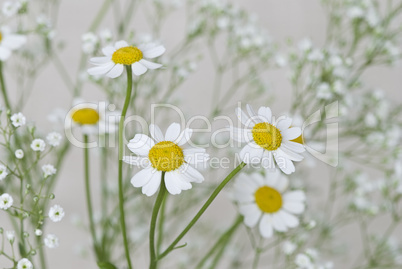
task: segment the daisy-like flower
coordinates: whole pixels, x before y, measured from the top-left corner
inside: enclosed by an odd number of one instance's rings
[[[289,228],[293,228],[299,226],[299,219],[293,214],[301,214],[305,208],[305,195],[303,191],[292,191],[286,192],[288,185],[288,179],[276,169],[275,172],[268,172],[264,178],[260,173],[255,173],[248,175],[243,173],[239,175],[235,183],[235,188],[234,195],[239,207],[239,211],[244,217],[244,221],[245,225],[252,228],[259,222],[259,232],[264,238],[268,238],[272,237],[274,230],[280,232],[286,232]]]
[[[55,147],[59,146],[62,139],[62,135],[60,133],[54,132],[50,132],[52,133],[49,133],[46,137],[47,142],[52,146]]]
[[[28,259],[24,258],[20,260],[17,264],[17,269],[33,269],[33,265]]]
[[[2,27],[0,31],[0,60],[3,61],[7,60],[11,55],[12,51],[17,49],[19,48],[26,43],[26,38],[24,35],[12,34],[9,28],[6,27]]]
[[[10,208],[13,204],[13,200],[12,196],[7,193],[5,193],[0,196],[0,209],[6,210]]]
[[[145,73],[149,69],[157,69],[163,66],[157,63],[154,63],[144,59],[145,58],[152,59],[160,56],[166,51],[163,45],[157,45],[153,43],[136,46],[130,46],[125,40],[115,42],[114,46],[108,46],[102,49],[104,57],[95,57],[90,60],[91,63],[98,66],[88,69],[88,74],[96,76],[105,75],[111,78],[115,78],[121,75],[124,70],[124,66],[128,66],[131,65],[133,74],[139,76]]]
[[[84,102],[81,100],[75,100],[76,105],[68,112],[65,122],[65,127],[69,128],[72,126],[76,125],[80,126],[83,133],[86,134],[96,134],[100,135],[108,133],[112,133],[116,132],[119,115],[118,111],[111,112],[107,111],[107,104],[104,102],[100,102],[99,104]]]
[[[18,159],[22,159],[24,156],[24,151],[21,149],[17,149],[15,152],[15,157]]]
[[[7,167],[1,164],[0,165],[0,181],[4,179],[8,174]]]
[[[46,143],[41,139],[34,139],[31,144],[31,149],[34,151],[38,151],[42,152],[44,151],[46,147]]]
[[[59,245],[59,240],[56,235],[52,234],[48,234],[44,240],[44,242],[46,246],[47,247],[53,249],[53,248],[57,248]]]
[[[232,126],[232,135],[234,140],[248,143],[240,152],[240,159],[246,163],[262,163],[263,168],[274,168],[273,158],[279,167],[285,174],[290,174],[294,172],[295,168],[292,161],[300,161],[304,158],[299,153],[305,152],[304,145],[291,141],[301,136],[301,129],[298,127],[291,127],[292,119],[285,117],[281,117],[275,120],[269,107],[260,107],[257,115],[251,106],[247,105],[248,116],[239,108],[236,109],[236,114],[246,129],[239,129]]]
[[[25,125],[26,121],[26,120],[25,116],[22,113],[18,112],[20,113],[13,114],[10,118],[13,126],[15,127],[19,127]]]
[[[52,175],[56,174],[57,170],[54,166],[50,164],[47,164],[42,166],[42,170],[44,174],[45,179],[46,178]]]
[[[60,222],[63,218],[65,215],[64,209],[59,205],[55,205],[51,207],[49,211],[49,218],[54,222]]]
[[[134,187],[142,187],[143,194],[150,196],[154,194],[158,189],[161,183],[161,176],[164,171],[165,174],[165,184],[168,191],[173,195],[180,194],[182,190],[187,190],[192,188],[191,182],[200,183],[204,181],[203,175],[191,165],[196,167],[200,164],[204,164],[208,159],[208,155],[203,148],[189,148],[185,149],[181,147],[190,140],[192,134],[192,130],[187,128],[181,132],[179,123],[172,123],[168,128],[164,137],[158,126],[151,124],[149,128],[152,139],[144,134],[137,134],[127,145],[130,150],[139,156],[125,156],[123,160],[127,163],[145,168],[133,176],[131,182]]]

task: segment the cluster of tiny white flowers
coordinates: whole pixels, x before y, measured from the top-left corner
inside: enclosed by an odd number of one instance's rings
[[[46,178],[52,175],[56,174],[57,170],[54,166],[50,164],[47,164],[42,166],[42,170],[44,174],[45,179]]]
[[[46,143],[41,139],[34,139],[31,144],[31,148],[33,151],[37,151],[42,152],[44,151],[46,147]]]
[[[59,205],[55,205],[51,207],[48,214],[50,219],[54,222],[59,222],[64,218],[65,214],[64,209]]]
[[[62,135],[60,133],[54,132],[50,132],[46,137],[47,142],[52,146],[55,147],[59,146],[62,139]]]
[[[8,174],[8,171],[6,166],[2,164],[0,164],[0,181],[6,178]]]
[[[309,248],[311,249],[306,249],[304,253],[300,253],[296,255],[295,259],[295,263],[297,267],[297,269],[330,269],[334,268],[334,266],[332,262],[327,262],[323,263],[323,264],[318,261],[319,255],[318,250],[314,249]]]
[[[7,193],[5,193],[0,196],[0,209],[6,210],[10,208],[13,204],[13,200],[12,196]]]
[[[47,247],[51,249],[56,248],[59,246],[59,240],[57,236],[53,234],[49,234],[45,237],[44,242],[46,246]]]
[[[85,33],[81,36],[82,44],[82,51],[86,54],[91,55],[95,53],[100,46],[110,44],[112,41],[112,35],[111,31],[107,29],[103,29],[103,30],[99,32],[99,35],[95,34],[96,33],[90,32]]]

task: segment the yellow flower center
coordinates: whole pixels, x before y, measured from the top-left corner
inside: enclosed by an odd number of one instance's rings
[[[163,141],[158,143],[150,149],[148,157],[153,167],[158,170],[166,172],[175,170],[181,166],[184,162],[184,157],[183,150],[179,146],[174,143],[170,141]]]
[[[267,150],[272,151],[277,149],[280,147],[282,140],[282,136],[279,130],[274,126],[266,122],[262,123],[258,123],[253,127],[252,132],[253,138],[256,144]]]
[[[0,42],[1,42],[3,37],[1,31],[0,34]]]
[[[282,206],[282,197],[280,193],[276,190],[272,188],[267,186],[263,186],[258,189],[255,193],[255,199],[256,203],[261,210],[266,213],[272,213],[276,212],[280,210]]]
[[[97,111],[95,109],[89,108],[81,108],[83,109],[79,109],[73,112],[72,116],[72,120],[77,123],[83,125],[92,125],[98,123],[99,119],[99,115]]]
[[[143,58],[143,54],[141,50],[140,51],[137,47],[129,46],[128,47],[124,47],[117,50],[113,53],[112,57],[112,61],[116,64],[130,65],[141,60]]]

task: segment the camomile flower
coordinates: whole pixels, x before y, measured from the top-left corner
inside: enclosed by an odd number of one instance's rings
[[[12,196],[7,193],[5,193],[0,196],[0,209],[6,210],[10,208],[13,204],[13,200]]]
[[[275,172],[268,172],[264,178],[260,173],[255,173],[248,175],[243,173],[239,175],[235,183],[234,197],[238,204],[240,214],[244,215],[244,224],[249,227],[255,227],[259,222],[259,232],[264,238],[268,238],[272,237],[274,230],[280,232],[286,232],[290,228],[296,228],[299,224],[299,219],[294,215],[303,213],[305,209],[305,195],[303,191],[290,191],[286,192],[288,185],[288,179],[276,169]]]
[[[154,63],[144,59],[145,58],[152,59],[161,56],[165,51],[164,46],[151,43],[137,46],[130,46],[125,40],[115,42],[114,46],[108,46],[102,49],[104,57],[95,57],[90,60],[91,63],[98,66],[88,69],[88,74],[96,76],[105,75],[111,78],[115,78],[121,75],[124,70],[124,66],[128,66],[131,65],[133,74],[138,76],[144,74],[149,69],[157,69],[163,66],[157,63]]]
[[[19,48],[26,43],[26,37],[23,35],[16,34],[12,34],[9,28],[7,27],[2,27],[0,31],[0,60],[3,61],[7,60],[11,55],[12,51],[17,49]]]
[[[107,102],[99,102],[99,104],[87,102],[84,102],[80,99],[75,101],[76,105],[68,112],[65,122],[65,127],[70,128],[75,125],[80,126],[84,134],[95,134],[102,135],[108,133],[114,133],[117,129],[118,118],[119,113],[116,111],[113,112],[107,111]]]
[[[33,269],[33,264],[28,259],[24,258],[20,260],[19,260],[17,264],[17,269]]]
[[[192,188],[191,182],[200,183],[204,181],[203,175],[193,167],[204,163],[208,160],[208,156],[203,148],[183,148],[182,146],[190,140],[192,134],[192,130],[187,128],[181,132],[179,123],[172,123],[168,128],[164,136],[159,127],[155,125],[151,124],[149,130],[152,138],[144,134],[137,134],[127,145],[130,150],[138,156],[125,156],[123,160],[127,163],[145,168],[133,176],[131,182],[134,187],[142,187],[142,193],[150,197],[158,190],[161,183],[161,175],[165,172],[165,184],[168,191],[173,195],[180,194],[182,190],[187,190]]]
[[[64,209],[59,205],[55,205],[51,207],[49,211],[49,218],[54,222],[60,222],[62,220],[65,215]]]
[[[269,107],[260,107],[257,115],[251,106],[247,105],[248,116],[239,108],[236,109],[236,114],[242,123],[247,128],[239,129],[232,126],[232,135],[234,140],[247,143],[240,152],[240,159],[247,164],[252,163],[261,163],[264,168],[275,168],[274,159],[277,165],[285,174],[290,174],[296,170],[292,161],[300,161],[304,158],[299,154],[305,151],[303,144],[291,141],[301,136],[301,129],[298,127],[291,127],[292,119],[285,117],[281,117],[275,120]]]

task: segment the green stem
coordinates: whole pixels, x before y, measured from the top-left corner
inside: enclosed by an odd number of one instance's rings
[[[125,252],[128,268],[132,269],[131,259],[130,256],[128,240],[127,236],[126,227],[124,208],[124,203],[123,180],[122,170],[123,162],[123,144],[124,124],[125,118],[130,101],[131,97],[132,87],[132,70],[131,65],[126,66],[127,76],[127,85],[126,96],[125,101],[120,119],[119,126],[119,150],[118,154],[119,158],[118,163],[118,175],[119,197],[120,221],[121,225],[122,233],[124,244]]]
[[[220,192],[227,184],[242,168],[246,166],[246,164],[242,162],[242,163],[233,170],[220,184],[214,191],[209,198],[195,216],[186,227],[180,234],[163,253],[158,256],[157,259],[158,260],[162,259],[164,257],[174,250],[176,246],[179,242],[195,224],[207,209],[217,196]]]
[[[166,195],[162,203],[160,211],[160,216],[158,224],[158,232],[157,245],[156,250],[158,254],[160,253],[163,240],[164,236],[164,227],[166,206],[167,200],[166,202],[167,198]]]
[[[157,267],[156,253],[155,246],[155,235],[156,225],[158,214],[165,197],[166,193],[166,189],[164,180],[165,174],[165,172],[162,172],[161,179],[160,189],[156,200],[153,208],[151,221],[150,226],[149,242],[150,252],[150,269],[156,269]]]
[[[42,245],[41,239],[40,237],[36,237],[36,242],[38,246],[38,250],[39,254],[40,262],[41,267],[39,268],[45,269],[47,268],[45,256],[45,253],[43,247],[43,243]]]
[[[0,81],[1,89],[5,104],[7,109],[10,110],[11,110],[11,106],[9,101],[5,84],[3,72],[3,63],[4,62],[0,61]]]
[[[85,173],[84,171],[85,177],[85,182],[86,200],[88,213],[89,223],[90,232],[92,237],[93,247],[94,248],[97,259],[102,258],[99,256],[98,247],[96,233],[95,229],[95,225],[93,217],[93,210],[91,194],[90,181],[90,177],[89,156],[89,150],[87,146],[89,141],[89,139],[88,135],[84,134],[84,157]]]

